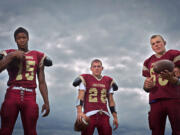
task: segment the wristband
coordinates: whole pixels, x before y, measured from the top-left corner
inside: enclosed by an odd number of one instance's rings
[[[110,110],[112,114],[115,113],[117,113],[115,107],[116,106],[110,106]]]
[[[84,102],[83,100],[77,99],[76,104],[76,106],[83,106]]]

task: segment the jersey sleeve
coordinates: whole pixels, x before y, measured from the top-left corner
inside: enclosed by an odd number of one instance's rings
[[[112,87],[110,87],[109,92],[109,94],[113,94],[114,92]]]
[[[173,57],[173,61],[175,65],[175,66],[180,67],[180,51],[176,50],[172,50],[173,55],[174,59]]]
[[[81,82],[79,86],[77,88],[78,90],[82,90],[86,91],[86,89],[85,85]]]
[[[42,67],[44,64],[44,60],[46,56],[45,54],[41,52],[37,52],[38,54],[38,61],[39,65],[37,66]]]
[[[86,86],[85,75],[86,74],[82,74],[79,76],[82,82],[81,83],[85,86]]]
[[[110,86],[108,91],[109,95],[111,92],[113,95],[114,91],[112,86],[114,82],[115,83],[114,79],[113,79],[110,77],[108,77],[110,82]]]
[[[7,54],[7,52],[5,51],[0,51],[0,54],[4,56],[8,55]]]
[[[142,74],[144,77],[150,77],[150,72],[148,67],[149,61],[149,59],[145,60],[143,65]]]
[[[15,51],[14,49],[10,49],[8,50],[4,50],[0,52],[0,54],[4,55],[2,56],[7,56],[8,54],[9,53]]]

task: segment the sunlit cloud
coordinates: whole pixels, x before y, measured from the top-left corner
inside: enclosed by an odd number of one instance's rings
[[[76,37],[76,41],[79,42],[82,40],[83,40],[83,36],[81,35],[77,35]]]

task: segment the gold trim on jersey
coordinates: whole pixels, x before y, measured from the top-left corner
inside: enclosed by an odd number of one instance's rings
[[[83,77],[84,76],[79,76],[82,81],[82,82],[86,87],[86,83]]]
[[[100,81],[104,76],[102,76],[99,78],[95,77],[97,76],[92,75],[96,80]]]
[[[103,84],[99,84],[95,83],[94,82],[93,87],[100,87],[105,88],[105,85]]]
[[[178,61],[180,61],[180,55],[179,55],[175,57],[173,61],[175,63]]]
[[[39,67],[41,67],[45,64],[43,62],[46,56],[45,53],[39,64]]]
[[[1,51],[0,54],[3,54],[5,57],[7,54],[7,52],[5,51]]]
[[[33,56],[25,56],[27,60],[28,59],[33,59]]]
[[[149,71],[149,69],[145,66],[143,66],[143,71]]]
[[[112,85],[114,82],[114,80],[112,80],[110,86],[111,88],[112,86]]]

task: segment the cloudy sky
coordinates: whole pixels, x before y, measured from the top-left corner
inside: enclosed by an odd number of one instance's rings
[[[86,0],[0,0],[0,50],[3,50],[16,47],[13,37],[13,32],[17,27],[22,26],[28,29],[30,35],[29,48],[44,52],[53,59],[54,66],[46,69],[46,76],[49,92],[49,97],[51,108],[51,114],[46,118],[39,117],[37,129],[39,135],[80,135],[73,131],[73,124],[76,118],[75,102],[77,94],[77,90],[71,86],[74,78],[83,73],[90,73],[89,68],[91,60],[95,58],[99,58],[103,61],[104,69],[103,74],[108,75],[115,79],[119,86],[119,90],[114,94],[115,98],[119,121],[119,128],[115,131],[113,131],[113,135],[150,135],[151,133],[148,128],[147,114],[149,110],[148,99],[148,94],[142,90],[143,80],[141,73],[143,61],[153,53],[150,47],[149,39],[152,34],[162,34],[167,42],[167,49],[179,49],[180,40],[179,35],[180,35],[179,26],[180,21],[179,14],[180,1],[176,0]],[[0,105],[3,101],[5,91],[7,87],[6,83],[8,79],[6,71],[0,73]],[[23,134],[21,121],[19,116],[16,124],[13,135]],[[37,88],[37,101],[41,109],[43,102]],[[167,122],[166,135],[169,135],[171,131]],[[111,122],[112,125],[112,117]]]

